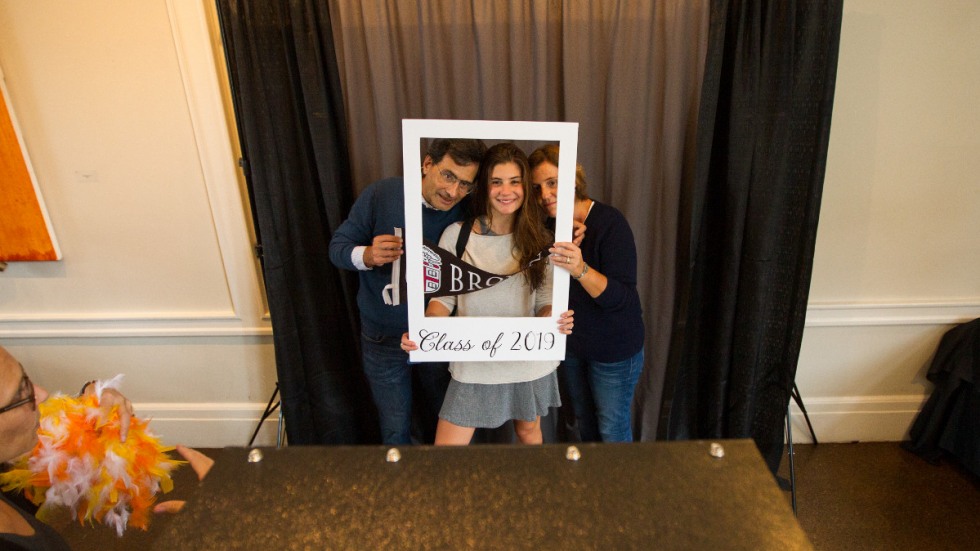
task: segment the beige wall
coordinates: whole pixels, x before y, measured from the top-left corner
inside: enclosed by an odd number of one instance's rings
[[[820,437],[836,440],[901,440],[930,387],[923,377],[939,339],[952,323],[980,317],[980,132],[980,105],[975,98],[980,82],[980,4],[972,0],[933,2],[929,0],[849,0],[845,2],[833,121],[808,316],[797,380]]]
[[[205,0],[106,1],[0,0],[0,66],[64,255],[60,263],[12,264],[0,276],[0,342],[20,357],[42,385],[73,391],[86,379],[126,373],[126,390],[167,441],[211,445],[243,445],[275,382],[270,330],[249,238],[248,223],[218,73],[223,61],[211,49],[212,2]],[[980,186],[973,180],[978,172],[980,111],[971,96],[980,86],[980,4],[968,0],[846,1],[835,108],[808,321],[797,380],[822,440],[900,440],[927,390],[922,374],[939,337],[953,322],[980,316],[980,247],[975,228],[980,216]]]
[[[244,445],[273,388],[275,377],[271,333],[255,261],[251,254],[248,222],[217,74],[223,60],[213,54],[209,29],[212,2],[183,0],[73,2],[2,0],[0,4],[0,67],[64,256],[61,262],[13,263],[0,276],[0,341],[20,359],[40,385],[73,392],[87,379],[125,373],[125,390],[166,441],[202,445]]]

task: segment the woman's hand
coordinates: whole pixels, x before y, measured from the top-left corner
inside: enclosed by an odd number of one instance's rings
[[[580,246],[584,238],[587,227],[583,222],[573,221],[573,242],[576,246]]]
[[[553,264],[566,270],[573,276],[578,276],[585,270],[585,264],[582,255],[581,249],[573,243],[567,242],[556,242],[549,250],[551,259]]]
[[[401,349],[407,353],[418,349],[417,345],[413,341],[409,340],[409,336],[407,332],[403,334],[401,340]]]
[[[175,446],[177,452],[187,461],[198,476],[199,481],[203,480],[215,463],[214,460],[195,449],[179,444]]]
[[[203,480],[211,468],[214,464],[214,460],[200,452],[194,449],[178,444],[176,450],[190,465],[197,475],[200,481]],[[175,513],[180,511],[184,506],[186,502],[182,500],[169,500],[158,504],[153,508],[154,513]]]
[[[574,324],[574,320],[573,316],[574,312],[573,310],[568,310],[559,316],[558,324],[559,332],[563,334],[568,335],[572,333],[572,329]]]
[[[99,401],[100,408],[104,411],[104,416],[108,416],[111,411],[114,407],[118,407],[118,411],[120,422],[120,441],[125,443],[134,411],[131,401],[118,391],[112,388],[104,388]],[[85,390],[84,395],[91,395],[96,393],[96,384],[87,384]]]

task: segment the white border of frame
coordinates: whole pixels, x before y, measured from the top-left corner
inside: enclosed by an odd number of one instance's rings
[[[556,241],[571,241],[578,128],[578,123],[555,122],[490,121],[419,119],[404,119],[402,123],[405,198],[405,244],[406,264],[406,272],[409,338],[421,346],[409,356],[414,362],[447,361],[563,360],[565,353],[565,336],[557,332],[558,315],[567,310],[569,281],[568,272],[552,267],[554,274],[552,314],[551,318],[470,317],[426,318],[424,314],[424,295],[422,283],[421,164],[421,139],[426,138],[468,138],[501,141],[513,140],[558,142],[562,153],[559,160]],[[442,337],[437,346],[435,338],[421,339],[422,330]]]

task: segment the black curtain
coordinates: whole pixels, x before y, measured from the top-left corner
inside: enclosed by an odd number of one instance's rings
[[[355,275],[340,272],[330,264],[327,249],[332,233],[345,218],[354,198],[350,177],[344,109],[329,14],[324,1],[217,0],[217,4],[250,194],[263,257],[263,270],[272,321],[278,376],[289,444],[347,444],[378,441],[376,416],[360,365]]]
[[[664,402],[666,436],[672,439],[753,438],[773,473],[778,469],[784,442],[784,420],[795,376],[805,318],[817,224],[825,167],[835,83],[843,0],[811,1],[752,1],[714,0],[698,126],[697,172],[693,188],[683,191],[679,252],[678,294]]]

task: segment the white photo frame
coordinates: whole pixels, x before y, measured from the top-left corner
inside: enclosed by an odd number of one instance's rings
[[[557,331],[559,315],[568,309],[569,272],[553,267],[552,317],[426,317],[422,277],[423,271],[421,200],[421,140],[425,138],[468,138],[492,141],[536,141],[557,142],[561,150],[558,171],[558,199],[556,241],[571,241],[578,128],[578,123],[552,122],[403,119],[403,152],[404,166],[406,279],[409,338],[420,346],[409,354],[412,362],[449,361],[505,361],[562,360],[565,356],[565,336]]]

